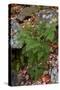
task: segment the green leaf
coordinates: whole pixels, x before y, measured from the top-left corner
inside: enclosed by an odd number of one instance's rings
[[[50,30],[46,38],[48,40],[53,41],[54,37],[54,32]]]

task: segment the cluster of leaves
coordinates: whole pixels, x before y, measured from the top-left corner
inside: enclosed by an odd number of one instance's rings
[[[50,43],[48,42],[53,42],[55,39],[55,33],[54,32],[56,31],[55,24],[50,24],[43,22],[42,22],[38,24],[33,28],[30,24],[30,26],[26,26],[24,29],[19,32],[17,37],[19,37],[17,39],[19,43],[20,44],[22,49],[21,54],[22,56],[20,60],[23,61],[22,64],[27,66],[28,67],[28,71],[31,76],[33,80],[37,80],[40,75],[42,75],[45,69],[45,66],[44,65],[47,61],[50,50],[50,48],[48,44]],[[23,46],[24,44],[24,48]]]

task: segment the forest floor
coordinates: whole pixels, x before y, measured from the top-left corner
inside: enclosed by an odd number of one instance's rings
[[[33,28],[38,22],[39,21],[45,20],[50,23],[53,22],[57,22],[56,27],[57,31],[56,34],[58,39],[58,21],[57,17],[58,15],[58,11],[57,7],[47,7],[43,6],[45,7],[41,7],[26,5],[13,4],[11,5],[11,9],[10,13],[11,17],[8,19],[12,21],[11,28],[13,28],[14,30],[12,34],[12,35],[16,35],[14,34],[18,31],[16,29],[23,27],[21,28],[24,28],[26,24],[27,25],[31,24]],[[21,68],[17,76],[18,78],[18,82],[21,83],[17,85],[35,85],[46,84],[50,83],[48,84],[54,83],[58,83],[58,42],[56,43],[52,42],[50,45],[52,49],[50,54],[49,55],[48,60],[46,65],[45,63],[45,67],[49,69],[45,71],[44,71],[43,75],[39,78],[38,79],[38,80],[32,82],[32,81],[29,74],[28,75],[27,67],[22,69]],[[14,42],[12,42],[12,46],[14,47],[17,45],[14,46]],[[12,85],[14,85],[14,83],[12,80]]]

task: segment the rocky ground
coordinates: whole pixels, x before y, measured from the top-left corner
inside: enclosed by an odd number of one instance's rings
[[[20,29],[25,27],[25,25],[27,25],[31,24],[33,28],[38,21],[41,22],[44,20],[49,23],[55,22],[58,23],[58,17],[57,19],[58,11],[57,7],[45,7],[45,9],[41,8],[41,11],[39,6],[39,8],[36,6],[32,6],[28,5],[26,6],[22,5],[18,5],[12,4],[11,7],[11,18],[8,19],[11,20],[11,44],[12,48],[21,48],[21,45],[19,45],[16,39],[17,32],[19,32],[19,30],[22,30]],[[15,80],[17,77],[18,79],[18,83],[15,83],[17,85],[30,85],[43,84],[54,83],[58,83],[58,46],[57,44],[54,44],[50,46],[54,49],[53,50],[50,54],[48,60],[47,65],[49,69],[48,71],[44,71],[43,75],[39,78],[40,79],[34,82],[32,82],[31,78],[27,71],[27,68],[24,68],[20,70],[17,76],[16,76],[15,72],[12,72],[12,77],[15,77],[12,79],[12,85],[14,85],[14,84],[13,79]]]

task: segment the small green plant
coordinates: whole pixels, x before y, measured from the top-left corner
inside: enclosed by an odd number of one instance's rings
[[[34,28],[31,26],[27,26],[19,32],[17,37],[19,37],[17,39],[19,43],[20,44],[21,44],[23,48],[22,47],[22,53],[21,51],[22,55],[22,58],[23,62],[22,62],[24,66],[26,63],[27,68],[28,66],[28,71],[31,76],[33,80],[37,80],[40,75],[42,75],[45,69],[46,69],[44,65],[47,61],[48,60],[48,56],[50,51],[49,42],[53,42],[55,39],[55,33],[54,32],[56,31],[55,24],[50,24],[44,22],[37,24]],[[23,47],[24,43],[26,45]]]

